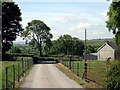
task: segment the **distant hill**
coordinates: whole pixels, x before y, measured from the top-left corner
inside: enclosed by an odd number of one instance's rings
[[[96,46],[100,46],[106,42],[106,41],[110,41],[115,42],[114,39],[115,38],[109,38],[105,39],[95,39],[87,40],[87,45]],[[29,46],[24,43],[26,42],[14,42],[15,47],[16,45],[21,46]]]
[[[15,40],[13,43],[14,44],[25,44],[25,42],[21,41],[16,42]]]
[[[106,41],[110,41],[115,42],[113,38],[108,38],[110,39],[97,39],[87,40],[87,45],[96,46],[98,47],[105,43]]]

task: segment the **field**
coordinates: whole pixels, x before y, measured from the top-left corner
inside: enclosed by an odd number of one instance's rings
[[[2,76],[2,83],[0,83],[3,89],[4,88],[6,87],[6,84],[8,88],[12,88],[16,86],[16,82],[19,82],[21,77],[22,77],[23,73],[25,73],[27,69],[31,66],[32,62],[31,64],[30,60],[27,60],[27,58],[24,58],[22,61],[21,58],[17,58],[17,61],[4,61],[0,62],[2,63],[2,70],[1,68]],[[7,83],[6,80],[6,70],[7,72]]]
[[[117,62],[113,61],[111,61],[110,64],[107,64],[106,61],[100,61],[92,60],[94,61],[89,60],[88,62],[87,60],[87,79],[98,84],[99,85],[104,87],[105,86],[105,82],[107,78],[107,73],[110,68],[110,65]],[[78,77],[83,78],[84,72],[84,61],[71,61],[71,71],[77,75]],[[66,60],[62,61],[62,65],[63,64],[70,69],[69,66],[69,61],[64,61]]]
[[[98,47],[105,43],[106,41],[110,41],[114,42],[114,39],[109,39],[111,38],[107,39],[97,39],[87,40],[87,45],[96,46]]]
[[[3,61],[2,64],[2,87],[5,87],[5,75],[6,71],[5,73],[6,69],[5,71],[6,67],[8,67],[8,77],[9,75],[8,80],[8,87],[12,87],[13,77],[13,72],[12,74],[13,69],[13,65],[15,65],[16,70],[15,68],[15,76],[17,76],[18,72],[17,74],[18,67],[18,63],[20,62],[17,61]],[[22,64],[20,63],[20,66],[19,70],[22,71],[22,65],[21,67]]]

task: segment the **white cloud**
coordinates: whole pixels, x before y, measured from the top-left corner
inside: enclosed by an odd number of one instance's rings
[[[16,42],[25,42],[25,40],[23,40],[23,38],[19,36],[18,35],[15,42],[14,40],[14,44]]]
[[[92,24],[88,23],[81,22],[76,25],[72,27],[67,28],[69,29],[64,29],[56,31],[57,30],[52,30],[51,32],[53,35],[53,40],[58,39],[60,35],[68,34],[74,37],[79,37],[77,38],[83,39],[84,37],[84,32],[85,28],[89,28],[92,26],[90,25]]]
[[[52,30],[53,38],[53,40],[58,39],[60,35],[68,34],[72,36],[72,37],[76,37],[80,39],[84,39],[85,29],[86,27],[87,31],[87,39],[91,39],[106,38],[112,38],[113,37],[112,33],[108,31],[104,24],[99,24],[101,23],[97,24],[93,24],[86,22],[87,23],[81,22],[76,25],[72,27],[70,27],[67,29],[57,30],[59,31],[55,30]]]
[[[75,27],[78,29],[90,28],[91,26],[91,24],[89,23],[85,23],[81,22]]]
[[[64,19],[66,18],[62,19],[56,22],[63,24],[69,23],[71,21],[68,19]]]
[[[108,18],[107,14],[108,10],[105,10],[105,11],[101,13],[101,15],[104,20],[104,21],[108,20]]]
[[[68,24],[73,23],[77,21],[78,17],[74,16],[77,14],[71,15],[73,14],[68,14],[70,15],[66,15],[61,18],[55,22],[59,23],[57,24]]]

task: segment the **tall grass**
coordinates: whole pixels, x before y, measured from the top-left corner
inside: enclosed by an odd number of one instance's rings
[[[15,76],[18,76],[18,63],[20,63],[20,67],[19,70],[22,71],[22,62],[16,61],[3,61],[2,64],[2,88],[5,88],[5,82],[6,84],[5,79],[6,73],[5,75],[6,71],[7,70],[5,70],[7,66],[8,68],[8,87],[12,88],[13,78],[13,65],[15,65]]]
[[[19,58],[15,61],[2,61],[2,85],[1,85],[3,89],[6,87],[6,66],[8,69],[8,83],[7,81],[8,85],[7,83],[8,87],[9,88],[13,88],[14,76],[13,78],[14,74],[13,69],[13,64],[15,68],[15,80],[17,83],[19,77],[20,78],[22,76],[23,72],[24,71],[26,70],[24,69],[28,70],[26,69],[27,67],[28,69],[29,61],[27,61],[27,58],[24,58],[22,62],[21,58]],[[25,66],[25,61],[28,63],[26,65],[28,66],[25,68]],[[19,64],[19,68],[18,66]],[[24,64],[24,68],[23,66]]]
[[[118,63],[115,61],[110,61],[109,65],[105,62],[107,61],[103,61],[91,60],[87,60],[87,76],[88,80],[90,80],[98,84],[99,84],[99,85],[104,87],[106,82],[107,76],[107,74],[109,70],[113,63]],[[78,61],[71,61],[71,71],[75,73],[78,77],[83,78],[84,72],[84,61],[76,60]],[[62,63],[69,68],[69,60],[63,60]],[[79,69],[78,69],[77,65],[78,66],[79,63]]]

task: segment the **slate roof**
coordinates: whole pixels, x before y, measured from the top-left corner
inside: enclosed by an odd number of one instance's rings
[[[116,46],[113,42],[109,41],[108,41],[102,45],[97,51],[98,51],[102,48],[107,44],[115,50],[120,50],[120,47]]]

